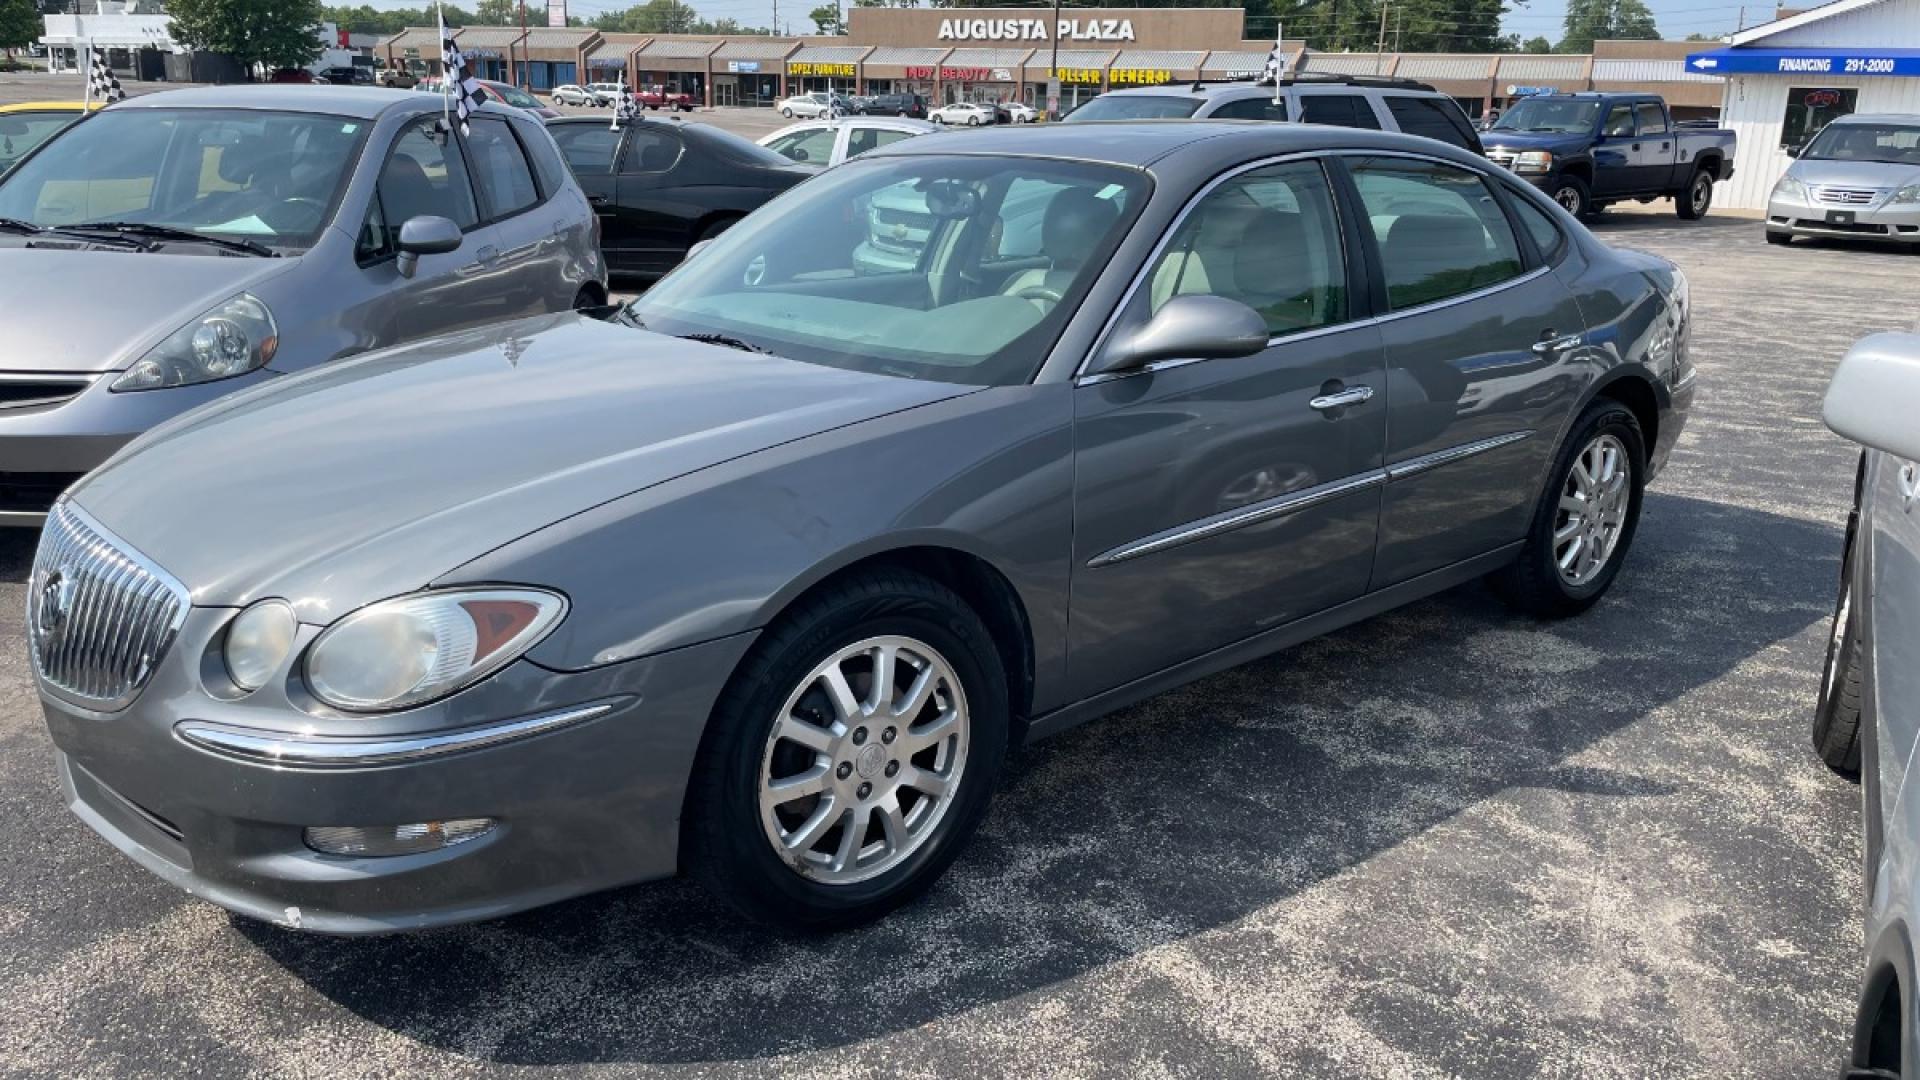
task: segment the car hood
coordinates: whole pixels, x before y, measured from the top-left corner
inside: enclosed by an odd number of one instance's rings
[[[1901,164],[1856,161],[1799,159],[1790,164],[1789,174],[1807,184],[1817,186],[1835,186],[1855,188],[1895,189],[1920,182],[1920,166]]]
[[[149,347],[221,301],[295,265],[298,260],[111,251],[96,249],[72,251],[0,247],[0,327],[4,327],[6,348],[0,368],[11,371],[92,373],[124,369]]]
[[[155,429],[73,489],[73,498],[107,527],[186,584],[196,604],[227,607],[274,595],[291,600],[307,622],[323,623],[366,602],[419,588],[496,547],[604,502],[734,458],[824,431],[971,392],[977,388],[853,372],[666,337],[567,313],[487,327],[330,365],[233,395]]]
[[[1590,142],[1589,135],[1579,134],[1496,130],[1481,131],[1480,136],[1483,147],[1490,152],[1498,148],[1518,150],[1546,150],[1556,153],[1571,153],[1585,148]]]

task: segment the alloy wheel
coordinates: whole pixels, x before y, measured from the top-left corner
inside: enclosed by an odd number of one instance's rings
[[[1571,213],[1578,213],[1580,209],[1581,198],[1578,189],[1570,184],[1560,187],[1553,196],[1556,202]]]
[[[1711,196],[1712,180],[1703,172],[1696,177],[1689,195],[1693,211],[1697,214],[1703,213],[1707,209]]]
[[[1620,540],[1632,499],[1631,464],[1624,444],[1614,434],[1600,434],[1581,450],[1563,481],[1553,536],[1553,558],[1564,583],[1579,588],[1593,582],[1606,568]]]
[[[765,837],[782,861],[807,879],[833,885],[863,882],[894,869],[926,844],[955,800],[967,758],[970,719],[963,686],[950,663],[928,644],[909,637],[890,635],[865,639],[840,649],[814,668],[787,696],[765,744],[760,770],[759,809]]]

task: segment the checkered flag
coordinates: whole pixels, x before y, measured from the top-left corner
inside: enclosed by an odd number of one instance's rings
[[[1283,30],[1277,25],[1276,30],[1276,42],[1267,59],[1261,81],[1276,84],[1286,74],[1287,58],[1284,49]]]
[[[90,44],[88,49],[89,55],[89,69],[87,91],[89,99],[97,98],[110,104],[124,100],[126,95],[119,81],[109,65],[105,52]]]
[[[466,59],[454,40],[453,33],[446,27],[443,14],[437,10],[442,47],[442,93],[457,113],[462,133],[469,134],[468,118],[487,99],[478,81],[468,71]]]
[[[623,82],[615,102],[614,118],[611,125],[613,130],[618,130],[622,123],[633,123],[639,119],[640,107],[629,87]]]

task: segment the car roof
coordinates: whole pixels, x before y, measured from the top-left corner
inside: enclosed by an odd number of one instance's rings
[[[246,84],[182,89],[147,94],[114,104],[113,109],[148,108],[218,108],[317,113],[373,119],[395,108],[424,112],[441,108],[435,96],[418,91],[389,88],[301,84]]]
[[[1920,114],[1882,113],[1855,113],[1832,118],[1829,124],[1848,123],[1889,123],[1920,124]]]
[[[1186,96],[1207,100],[1219,97],[1268,96],[1273,93],[1273,84],[1241,79],[1221,81],[1179,81],[1152,86],[1129,87],[1110,90],[1099,96]],[[1373,90],[1385,93],[1437,95],[1438,91],[1429,86],[1399,85],[1389,82],[1351,82],[1337,79],[1317,80],[1302,80],[1286,84],[1294,91],[1308,93],[1353,93],[1358,91]]]
[[[85,110],[96,110],[105,107],[105,102],[84,103],[77,101],[36,101],[13,104],[0,105],[0,114],[37,111],[60,112],[79,112]]]
[[[1209,158],[1224,162],[1303,152],[1340,149],[1408,151],[1483,167],[1486,159],[1448,144],[1399,133],[1325,125],[1279,123],[1257,120],[1203,120],[1090,121],[1072,124],[994,126],[978,130],[932,134],[891,144],[864,154],[862,158],[948,154],[1028,156],[1103,163],[1149,170],[1172,154],[1184,159]]]

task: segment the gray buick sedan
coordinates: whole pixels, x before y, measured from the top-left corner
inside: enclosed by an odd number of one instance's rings
[[[1417,137],[1330,127],[1202,122],[1007,130],[909,139],[825,173],[748,217],[608,321],[565,313],[458,333],[271,381],[157,428],[83,481],[54,508],[30,579],[31,654],[71,808],[123,852],[171,882],[235,911],[310,930],[372,933],[478,919],[687,870],[755,917],[796,928],[869,920],[930,887],[980,823],[1010,747],[1425,595],[1484,576],[1524,611],[1569,616],[1596,602],[1623,569],[1648,484],[1673,448],[1694,390],[1687,283],[1666,261],[1608,249],[1542,196],[1481,159]],[[862,269],[870,202],[923,204],[927,237],[913,266]]]
[[[115,104],[44,144],[0,181],[0,320],[7,348],[0,358],[0,525],[38,525],[58,493],[141,431],[224,394],[346,356],[481,323],[605,302],[605,277],[594,214],[540,122],[516,109],[485,105],[466,134],[441,132],[443,103],[426,95],[368,88],[251,85],[162,92]]]

